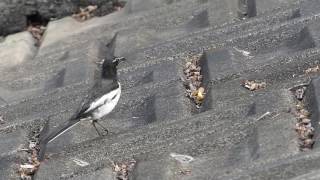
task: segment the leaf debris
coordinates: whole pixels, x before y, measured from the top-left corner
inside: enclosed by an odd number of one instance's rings
[[[250,90],[251,91],[255,91],[257,90],[266,88],[266,82],[261,82],[254,80],[245,80],[242,84],[242,86]]]
[[[27,180],[32,179],[32,177],[38,169],[40,165],[40,163],[37,157],[37,152],[39,151],[35,148],[33,148],[31,154],[32,154],[31,157],[28,158],[28,162],[20,165],[20,166],[19,170],[18,170],[20,174],[20,178],[23,180]]]
[[[29,25],[29,28],[28,26],[27,31],[29,31],[36,41],[36,45],[35,43],[36,46],[40,46],[41,42],[42,42],[42,38],[44,34],[44,33],[46,30],[46,26],[40,25]]]
[[[90,5],[84,8],[81,8],[80,6],[80,12],[76,13],[78,14],[73,14],[72,17],[78,21],[82,22],[87,20],[93,17],[94,17],[94,11],[99,7],[96,5]]]
[[[191,56],[184,66],[183,70],[184,76],[181,78],[186,88],[186,96],[193,100],[196,105],[197,108],[200,108],[205,98],[205,88],[202,86],[203,76],[201,73],[200,61],[201,53],[197,55]]]
[[[313,138],[314,134],[314,129],[312,125],[312,122],[310,118],[311,113],[307,110],[303,102],[305,92],[307,88],[307,86],[303,85],[291,89],[297,101],[295,108],[295,114],[297,121],[297,122],[294,129],[297,133],[298,137],[300,141],[299,144],[299,148],[301,151],[305,151],[311,149],[312,149],[314,142]]]
[[[135,160],[131,160],[131,161],[120,163],[116,163],[112,161],[112,165],[114,173],[115,173],[116,177],[117,180],[129,180],[129,172],[133,171],[133,170],[135,166],[136,162]]]
[[[29,156],[25,162],[21,162],[19,166],[18,173],[20,174],[20,178],[23,180],[31,180],[33,175],[35,174],[38,169],[40,165],[40,162],[38,158],[38,153],[40,149],[39,146],[39,134],[37,130],[37,132],[33,131],[33,135],[29,141],[27,147],[28,148],[23,148],[19,150],[24,151],[26,151],[29,155]]]
[[[305,72],[306,74],[315,73],[320,71],[320,67],[318,64],[317,66],[306,69]]]

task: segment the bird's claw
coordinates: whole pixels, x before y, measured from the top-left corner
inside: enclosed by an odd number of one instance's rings
[[[109,132],[107,128],[106,128],[96,120],[92,120],[92,124],[94,127],[96,131],[99,136],[107,136],[105,135],[109,134]],[[105,133],[106,131],[106,134],[101,133],[96,126],[97,123],[101,128],[102,128]]]

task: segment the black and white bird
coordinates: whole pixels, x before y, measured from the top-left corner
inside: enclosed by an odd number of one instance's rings
[[[100,136],[102,135],[97,128],[96,125],[98,125],[105,130],[108,134],[108,130],[104,127],[98,122],[100,119],[108,114],[114,109],[118,102],[120,98],[121,92],[121,85],[118,81],[117,74],[117,67],[120,61],[126,60],[124,58],[120,58],[113,56],[113,51],[109,52],[106,56],[102,61],[102,66],[97,75],[97,79],[91,89],[89,89],[88,93],[84,98],[79,110],[68,120],[56,128],[50,133],[41,137],[39,142],[40,146],[40,154],[39,152],[40,160],[44,153],[47,144],[51,142],[64,133],[82,121],[90,121]]]

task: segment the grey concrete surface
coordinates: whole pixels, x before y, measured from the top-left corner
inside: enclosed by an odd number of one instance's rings
[[[81,0],[83,1],[71,0],[66,1],[58,0],[54,1],[38,0],[5,0],[0,3],[0,35],[6,35],[12,33],[18,32],[27,28],[28,22],[33,21],[33,18],[36,18],[44,23],[52,19],[61,18],[72,14],[78,11],[80,7],[85,7],[89,5],[94,4],[98,6],[99,8],[96,14],[101,16],[108,14],[114,10],[114,3],[119,2],[115,0],[98,1],[96,0]]]
[[[243,20],[238,17],[238,1],[215,1],[196,0],[156,1],[132,0],[123,10],[101,17],[97,17],[81,23],[75,21],[69,17],[50,22],[42,43],[31,60],[25,60],[1,71],[0,88],[1,95],[0,114],[3,120],[0,126],[0,179],[13,179],[17,177],[15,164],[23,162],[26,154],[15,151],[20,144],[25,145],[34,126],[43,126],[44,121],[49,121],[49,130],[70,117],[77,109],[90,84],[94,79],[95,62],[102,59],[106,49],[105,45],[118,33],[114,42],[116,55],[127,57],[127,62],[119,65],[119,79],[123,86],[123,92],[116,109],[100,122],[109,128],[110,134],[103,137],[98,137],[89,123],[81,123],[49,145],[46,152],[50,158],[44,161],[35,175],[33,179],[115,179],[110,161],[122,162],[132,159],[137,161],[136,166],[130,174],[130,179],[142,180],[153,179],[217,179],[221,180],[238,179],[316,179],[319,175],[319,149],[316,143],[312,150],[305,152],[299,151],[299,140],[294,128],[297,120],[294,114],[295,98],[289,89],[297,84],[306,83],[315,78],[309,86],[304,100],[312,114],[315,132],[319,131],[318,106],[318,73],[306,74],[305,69],[318,65],[320,57],[318,28],[319,20],[317,5],[318,1],[313,0],[307,1],[275,0],[269,1],[255,0],[257,14]],[[180,79],[184,64],[190,55],[201,54],[201,65],[207,91],[205,103],[200,111],[195,111],[195,106],[185,95],[185,89]],[[266,81],[266,87],[255,92],[242,87],[241,82],[248,79]],[[179,163],[170,156],[171,152],[190,156],[195,160],[186,164]],[[87,165],[83,167],[75,163],[74,159],[85,161]],[[5,52],[1,49],[0,54]]]

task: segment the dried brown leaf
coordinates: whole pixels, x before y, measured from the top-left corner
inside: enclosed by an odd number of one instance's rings
[[[112,161],[113,171],[115,172],[116,176],[117,179],[122,180],[128,180],[128,178],[129,172],[133,170],[136,163],[136,161],[134,160],[131,161],[122,163],[116,163]]]
[[[266,86],[266,82],[260,82],[248,80],[245,80],[243,84],[243,86],[251,91],[253,91],[265,88]]]
[[[76,13],[78,14],[73,14],[72,17],[77,20],[81,22],[82,22],[91,18],[94,16],[94,11],[99,7],[95,5],[90,5],[84,8],[81,8],[80,6],[80,12]]]
[[[306,74],[315,73],[320,71],[320,68],[318,64],[317,66],[306,69],[305,72]]]

